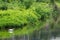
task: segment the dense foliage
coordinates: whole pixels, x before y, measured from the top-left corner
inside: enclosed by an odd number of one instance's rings
[[[34,28],[36,27],[36,28],[40,28],[41,25],[45,24],[43,22],[45,22],[48,21],[50,26],[51,26],[51,29],[54,29],[54,26],[56,28],[57,24],[59,25],[57,22],[56,27],[55,24],[57,21],[59,16],[59,7],[58,7],[59,5],[57,5],[59,3],[59,0],[0,0],[0,30],[6,30],[10,28],[14,28],[14,29],[17,29],[20,28],[23,29],[23,28],[28,26],[31,29],[31,27]],[[38,26],[40,26],[38,27]],[[42,24],[43,23],[43,24]],[[40,24],[41,24],[41,25]],[[31,27],[30,26],[31,26]],[[53,27],[52,27],[53,26]],[[33,31],[33,30],[32,31]]]

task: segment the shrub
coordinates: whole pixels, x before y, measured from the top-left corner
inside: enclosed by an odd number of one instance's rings
[[[36,21],[35,19],[37,19],[37,16],[33,12],[25,11],[25,10],[24,11],[19,11],[19,10],[6,10],[6,11],[2,11],[0,12],[0,27],[5,28],[7,27],[7,28],[16,28],[16,26],[18,26],[18,28],[21,28],[27,25],[28,23],[32,21],[33,22],[34,20]],[[15,26],[15,25],[17,25]],[[30,18],[30,19],[29,18]],[[29,19],[29,20],[28,20]]]
[[[49,7],[49,4],[45,3],[33,3],[33,5],[29,8],[32,9],[39,18],[39,20],[46,20],[50,18],[53,10],[52,11],[52,7]]]

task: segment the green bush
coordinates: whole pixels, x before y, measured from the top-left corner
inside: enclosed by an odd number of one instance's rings
[[[54,9],[50,6],[49,8],[49,4],[45,3],[33,3],[31,7],[29,8],[32,9],[39,18],[41,20],[46,20],[50,18],[53,10],[51,9]]]
[[[33,12],[26,11],[24,10],[24,11],[19,11],[19,10],[6,10],[6,11],[0,11],[0,27],[4,28],[4,26],[8,25],[8,28],[10,28],[12,26],[12,28],[15,28],[13,27],[15,24],[16,26],[18,25],[20,29],[20,27],[22,27],[24,24],[28,24],[30,21],[34,21],[35,20],[36,21],[37,20],[37,16]],[[29,18],[30,18],[30,19]],[[28,20],[29,19],[29,20]],[[22,26],[21,25],[22,25]],[[10,27],[9,27],[10,26]]]

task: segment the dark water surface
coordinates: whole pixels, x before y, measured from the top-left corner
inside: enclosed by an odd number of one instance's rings
[[[0,38],[0,40],[60,40],[60,33],[58,32],[45,31],[43,30],[39,31],[35,30],[33,33],[20,36],[18,35],[12,35],[12,37],[10,38]]]

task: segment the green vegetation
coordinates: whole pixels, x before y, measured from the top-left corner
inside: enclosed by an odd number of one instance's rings
[[[59,18],[59,12],[60,4],[59,6],[60,3],[58,1],[50,0],[40,0],[42,1],[38,0],[0,0],[0,31],[1,29],[0,33],[0,37],[8,37],[9,36],[10,38],[10,34],[8,33],[8,29],[13,28],[15,29],[14,34],[16,35],[20,35],[32,33],[34,30],[40,30],[38,29],[42,28],[46,26],[45,24],[49,24],[51,27],[50,26],[51,30],[56,30],[54,29],[55,27],[55,23],[56,25],[56,26],[60,24],[60,23],[58,24],[60,16]],[[56,11],[56,9],[57,9],[57,10]],[[56,19],[56,20],[55,21],[55,19]],[[52,26],[53,26],[53,27],[52,28]],[[58,26],[58,28],[59,28],[59,27]]]

